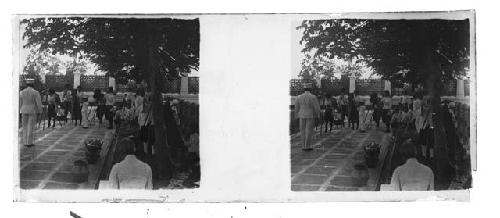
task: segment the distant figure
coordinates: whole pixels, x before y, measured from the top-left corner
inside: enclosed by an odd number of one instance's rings
[[[334,120],[333,113],[333,109],[334,111],[332,104],[334,103],[330,102],[326,104],[325,112],[324,113],[325,133],[328,131],[328,124],[330,127],[330,132],[332,131],[333,127]]]
[[[69,84],[66,84],[64,89],[62,93],[62,106],[64,110],[64,119],[67,120],[68,114],[69,113],[71,109],[72,93]]]
[[[88,119],[89,111],[89,105],[88,98],[86,97],[82,97],[82,103],[81,112],[82,118],[81,123],[82,127],[86,129],[87,128],[89,127]]]
[[[315,95],[310,93],[311,88],[311,84],[306,84],[304,88],[304,93],[298,96],[295,102],[295,110],[296,116],[300,121],[300,132],[302,140],[302,150],[309,151],[314,150],[311,146],[311,142],[314,129],[314,125],[315,119],[320,117],[320,108],[318,100]]]
[[[384,91],[384,96],[382,99],[382,105],[383,103],[382,110],[382,119],[386,126],[386,132],[389,133],[390,131],[390,122],[391,116],[390,114],[392,106],[392,98],[389,91],[385,90],[387,91]]]
[[[122,161],[114,165],[111,170],[109,177],[109,181],[112,188],[117,189],[152,189],[152,171],[150,166],[143,162],[138,159],[135,154],[135,146],[133,140],[126,138],[122,139],[118,145],[123,154],[126,155]]]
[[[80,121],[80,126],[82,123],[81,104],[81,100],[77,89],[73,89],[72,92],[72,106],[71,117],[74,122],[76,127],[78,125],[78,121]]]
[[[94,91],[94,95],[93,98],[95,99],[97,106],[97,115],[99,122],[99,124],[102,124],[103,115],[104,115],[106,110],[105,105],[106,102],[104,96],[99,88]]]
[[[105,95],[106,114],[105,115],[109,123],[108,129],[113,129],[113,122],[114,114],[113,109],[115,102],[115,95],[113,89],[113,87],[109,87],[108,91]]]
[[[348,115],[348,96],[345,88],[342,88],[341,93],[339,97],[339,102],[341,117],[343,123],[342,124],[343,127],[345,122],[345,117],[349,116]]]
[[[434,190],[434,174],[430,168],[418,162],[416,158],[417,152],[415,143],[411,139],[407,139],[409,140],[404,141],[401,148],[401,152],[405,159],[407,159],[406,163],[396,168],[392,176],[391,181],[391,185],[393,188],[393,190],[406,191],[427,191]]]
[[[30,147],[34,146],[34,135],[35,127],[37,120],[37,115],[42,112],[42,105],[40,93],[33,88],[34,84],[34,79],[26,79],[26,88],[21,91],[19,95],[20,112],[22,115],[22,142],[26,147]]]
[[[51,121],[52,119],[53,123],[52,127],[54,128],[55,126],[57,113],[56,110],[58,102],[57,101],[58,99],[57,94],[56,94],[54,89],[50,88],[49,87],[47,99],[48,109],[47,115],[48,117],[48,127],[52,126],[51,125]]]
[[[348,119],[349,127],[353,128],[352,129],[352,130],[357,129],[359,129],[359,115],[358,106],[357,97],[354,93],[350,93],[348,99]]]

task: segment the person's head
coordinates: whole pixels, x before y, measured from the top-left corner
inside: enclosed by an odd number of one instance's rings
[[[49,95],[51,95],[55,94],[55,90],[51,88],[50,87],[48,91]]]
[[[108,89],[108,93],[113,93],[114,91],[113,92],[113,87],[109,87]]]
[[[70,84],[65,84],[64,88],[66,89],[64,90],[69,90],[70,88]]]
[[[77,86],[77,90],[80,91],[81,91],[81,86],[79,86],[81,85]]]
[[[415,143],[413,139],[409,138],[404,141],[403,142],[401,146],[401,153],[406,159],[415,158],[416,158],[417,154],[416,144]]]
[[[25,83],[27,87],[32,87],[33,89],[34,85],[34,79],[29,78],[25,80]]]
[[[121,149],[121,153],[124,155],[135,155],[135,144],[133,140],[129,138],[124,138],[120,141],[119,145]]]
[[[387,90],[385,90],[384,93],[384,97],[390,97],[390,92]]]
[[[347,89],[343,88],[342,87],[341,92],[342,95],[346,94],[346,90]]]
[[[310,92],[312,87],[312,84],[308,83],[306,83],[306,85],[305,83],[303,87],[305,92],[308,91],[306,92]]]

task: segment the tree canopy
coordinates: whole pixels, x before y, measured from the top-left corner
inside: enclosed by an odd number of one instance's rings
[[[24,47],[39,46],[39,50],[48,52],[73,55],[82,54],[93,62],[103,71],[121,81],[132,79],[138,81],[148,78],[144,63],[146,58],[143,49],[147,47],[145,38],[151,37],[159,63],[158,69],[164,77],[175,77],[189,73],[193,69],[197,70],[199,65],[199,20],[186,20],[166,18],[159,19],[109,18],[57,17],[59,18],[31,18],[20,21],[26,26],[23,38],[28,41]]]
[[[151,93],[150,99],[154,128],[154,134],[155,162],[158,167],[158,175],[163,179],[171,178],[175,161],[171,156],[176,147],[182,147],[182,141],[174,140],[179,137],[165,137],[179,134],[176,128],[171,128],[177,124],[166,118],[172,116],[171,110],[164,106],[162,92],[165,87],[164,82],[166,77],[177,77],[188,74],[192,69],[197,70],[199,65],[199,19],[188,20],[165,18],[152,19],[131,18],[64,17],[56,18],[33,18],[21,20],[21,24],[25,26],[25,31],[23,37],[27,42],[25,47],[39,46],[39,52],[46,51],[54,53],[67,54],[74,56],[83,55],[97,65],[100,70],[115,78],[120,83],[126,83],[130,79],[137,81],[145,81],[148,86],[146,87]],[[170,122],[167,129],[166,122]]]
[[[299,75],[302,79],[317,79],[319,78],[329,80],[337,79],[344,75],[357,78],[361,78],[363,77],[367,78],[373,76],[373,69],[366,64],[365,62],[359,61],[355,59],[347,60],[337,58],[331,59],[327,57],[323,56],[312,56],[308,53],[306,53],[304,58],[301,63],[302,67],[301,71]]]
[[[337,19],[335,20],[306,20],[297,29],[303,29],[303,36],[301,42],[305,47],[302,52],[313,52],[313,56],[324,56],[329,58],[356,59],[364,61],[374,68],[384,79],[408,83],[425,85],[425,80],[433,73],[440,74],[438,78],[442,83],[451,79],[464,76],[469,67],[470,42],[469,37],[469,20],[440,20],[436,19],[430,20],[370,20],[348,19]],[[436,68],[431,70],[425,66],[431,64]]]

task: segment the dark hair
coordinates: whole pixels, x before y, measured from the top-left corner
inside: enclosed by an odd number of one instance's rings
[[[49,88],[48,91],[48,93],[52,95],[53,94],[55,94],[55,90],[51,88]]]
[[[113,87],[109,87],[108,90],[108,92],[112,93],[113,91]]]
[[[384,91],[384,96],[389,97],[390,97],[390,92],[387,90]]]
[[[65,84],[64,87],[66,89],[70,89],[70,84]]]
[[[311,88],[307,87],[308,88],[304,88],[304,91],[311,91]]]
[[[134,141],[133,141],[129,138],[125,138],[121,140],[119,144],[121,152],[124,155],[135,155],[135,145]]]
[[[417,156],[417,152],[416,145],[413,139],[409,138],[404,141],[403,142],[401,145],[401,154],[407,159],[411,158],[415,158]]]

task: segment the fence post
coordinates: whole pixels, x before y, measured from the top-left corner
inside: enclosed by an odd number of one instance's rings
[[[456,92],[456,97],[459,98],[463,98],[465,97],[464,80],[460,79],[457,79]]]
[[[113,87],[113,90],[116,91],[117,89],[115,79],[114,77],[109,77],[108,82],[108,87]]]
[[[350,77],[349,78],[349,93],[354,93],[356,84],[356,78],[352,76]]]
[[[74,72],[73,77],[73,88],[76,89],[79,85],[80,87],[80,82],[81,74],[80,72]]]
[[[392,94],[391,89],[391,82],[388,80],[384,80],[384,91],[390,91],[388,92]]]
[[[180,91],[180,95],[187,95],[188,93],[188,78],[187,76],[183,76],[182,78],[181,76],[181,84]]]

